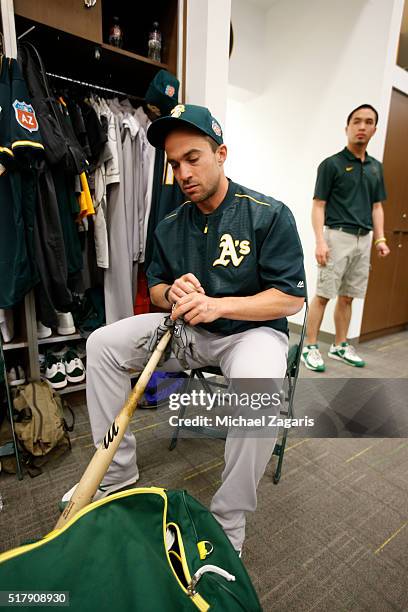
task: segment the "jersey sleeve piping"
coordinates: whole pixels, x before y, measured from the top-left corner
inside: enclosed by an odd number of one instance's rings
[[[237,193],[233,196],[240,198],[247,198],[256,203],[262,205],[269,207],[271,207],[271,204],[257,200],[251,196],[246,194],[237,194]]]
[[[10,156],[10,157],[14,157],[13,151],[10,149],[9,148],[0,146],[0,153],[4,153]]]
[[[169,214],[163,218],[163,221],[171,218],[178,215],[179,210],[184,206],[187,204],[192,203],[190,202],[192,201],[188,200],[179,205],[179,206],[176,210],[176,211]]]
[[[11,147],[14,151],[15,148],[24,147],[30,147],[37,148],[43,150],[44,150],[44,146],[40,143],[33,141],[20,140],[18,141],[14,141],[11,146]]]

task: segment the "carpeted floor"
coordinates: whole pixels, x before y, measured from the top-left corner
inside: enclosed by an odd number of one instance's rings
[[[272,483],[272,463],[260,483],[257,512],[248,518],[243,560],[252,578],[265,611],[324,611],[335,612],[356,611],[383,612],[408,609],[408,438],[301,438],[290,435],[285,456],[282,478],[278,486]],[[7,550],[30,538],[42,536],[52,529],[59,515],[57,505],[62,494],[78,480],[94,451],[83,394],[68,396],[76,417],[72,452],[45,466],[43,474],[33,479],[26,475],[21,483],[12,475],[0,474],[0,490],[4,507],[0,513],[0,551]],[[182,439],[171,454],[161,432],[162,424],[168,419],[168,409],[139,410],[131,422],[138,441],[138,463],[141,474],[140,485],[157,485],[172,488],[185,488],[207,506],[218,486],[223,465],[223,441],[207,439]],[[358,351],[367,358],[367,368],[358,370],[330,360],[326,377],[408,377],[408,332],[362,344]],[[302,368],[301,376],[308,379],[317,375]],[[300,393],[296,401],[301,405]]]

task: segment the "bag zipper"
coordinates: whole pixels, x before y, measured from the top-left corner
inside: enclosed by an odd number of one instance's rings
[[[183,489],[182,494],[182,498],[195,535],[196,542],[197,548],[199,555],[201,561],[205,559],[212,553],[214,548],[211,542],[204,540],[200,540],[198,535],[197,530],[190,511],[186,496],[186,493]],[[210,546],[210,550],[207,550],[206,544],[208,543]]]
[[[185,587],[180,580],[175,571],[171,563],[169,551],[166,550],[170,566],[180,586],[185,593],[193,602],[201,612],[206,612],[210,607],[208,603],[204,600],[200,594],[189,590],[189,586]],[[182,566],[185,578],[188,585],[191,585],[192,581],[192,577],[189,569],[182,536],[179,526],[173,522],[169,522],[166,527],[170,525],[175,528]]]
[[[210,580],[211,581],[216,583],[219,587],[230,595],[239,605],[245,612],[248,612],[247,608],[243,607],[241,600],[239,599],[237,595],[230,590],[225,584],[215,577],[208,573],[207,576]]]
[[[225,591],[237,601],[243,610],[246,610],[242,606],[241,602],[237,596],[222,582],[207,572],[203,572],[208,574],[208,578],[219,585],[219,587]],[[192,526],[194,531],[195,535],[197,546],[199,542],[199,539],[195,524],[191,515],[186,496],[186,491],[182,490],[182,498],[188,515]],[[193,585],[194,575],[190,580],[188,589],[193,590],[198,581]],[[203,574],[198,576],[200,580]],[[218,568],[222,571],[226,571],[220,568]],[[205,565],[201,567],[206,567]]]
[[[196,540],[196,544],[198,544],[199,540],[198,535],[195,524],[191,515],[191,514],[186,497],[186,492],[184,489],[182,492],[182,498],[189,518],[195,535]]]

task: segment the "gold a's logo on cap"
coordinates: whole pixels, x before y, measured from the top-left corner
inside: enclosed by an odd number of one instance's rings
[[[173,108],[171,112],[171,116],[175,118],[179,118],[184,111],[185,113],[185,105],[181,104],[178,104]]]

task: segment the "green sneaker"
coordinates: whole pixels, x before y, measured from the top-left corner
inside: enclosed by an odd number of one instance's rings
[[[67,381],[73,383],[78,383],[84,381],[85,377],[85,369],[84,365],[82,361],[78,356],[77,351],[70,349],[65,352],[63,357],[66,373]]]
[[[45,359],[45,377],[54,389],[60,389],[66,387],[67,383],[65,366],[63,362],[50,352],[47,352]]]
[[[338,360],[355,367],[363,367],[366,365],[364,360],[359,357],[354,348],[354,347],[347,342],[343,342],[338,345],[332,344],[328,352],[328,356],[333,359]]]
[[[306,345],[303,349],[301,357],[301,361],[304,363],[305,367],[313,371],[324,372],[326,368],[322,357],[317,344],[309,344],[311,345]]]

